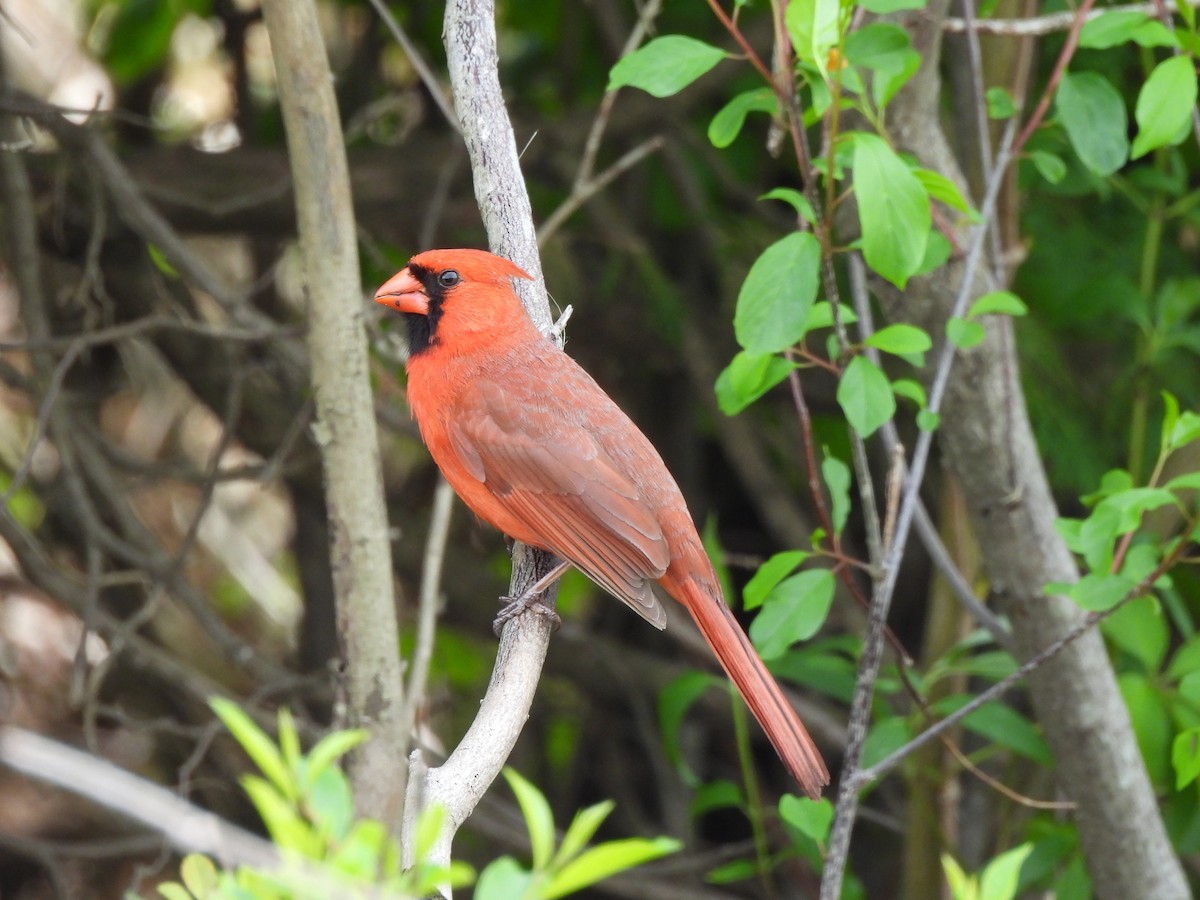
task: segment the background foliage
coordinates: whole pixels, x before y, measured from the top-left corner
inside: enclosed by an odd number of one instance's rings
[[[76,131],[30,114],[6,146],[22,150],[32,181],[47,302],[41,326],[19,304],[12,239],[0,309],[6,342],[66,336],[47,353],[6,343],[0,362],[0,476],[7,487],[0,620],[4,718],[87,746],[237,820],[256,821],[234,783],[246,762],[219,733],[205,699],[229,694],[269,727],[282,700],[297,710],[299,736],[310,742],[337,720],[330,565],[299,333],[303,320],[283,136],[266,36],[255,4],[238,0],[61,3],[7,3],[3,46],[9,85],[72,109],[102,108],[87,127],[115,152],[134,184],[254,315],[234,314],[220,292],[191,290],[110,191],[95,152]],[[788,3],[785,15],[815,154],[823,157],[826,245],[796,223],[816,218],[788,151],[778,153],[779,106],[706,3],[665,2],[643,49],[618,61],[641,8],[632,3],[500,4],[501,70],[539,223],[570,200],[597,111],[618,86],[595,161],[599,171],[640,147],[648,153],[544,237],[546,281],[558,303],[574,307],[568,347],[648,433],[678,477],[763,657],[797,690],[802,713],[836,772],[864,623],[847,584],[866,590],[869,532],[852,472],[850,428],[867,437],[895,415],[903,442],[938,426],[920,379],[926,356],[947,337],[881,319],[865,341],[849,304],[848,249],[899,288],[961,254],[948,225],[977,218],[983,183],[973,122],[985,108],[993,140],[1014,114],[1025,124],[1063,51],[1065,25],[1036,40],[1007,33],[984,38],[985,98],[972,94],[969,45],[959,33],[946,36],[944,108],[970,186],[961,188],[892,150],[888,106],[921,61],[903,26],[914,2]],[[1145,12],[1111,12],[1086,24],[1051,105],[999,195],[995,246],[1011,280],[947,329],[951,342],[968,349],[985,315],[1012,315],[1025,395],[1070,545],[1091,574],[1070,592],[1085,610],[1108,610],[1153,572],[1155,594],[1126,603],[1101,625],[1173,843],[1191,866],[1199,849],[1200,585],[1185,567],[1194,517],[1200,326],[1194,12],[1182,3],[1167,23]],[[580,577],[567,577],[542,693],[512,765],[546,793],[556,822],[612,798],[600,837],[675,835],[683,853],[595,891],[639,897],[798,896],[814,891],[833,808],[794,798],[782,768],[706,669],[710,661],[685,627],[654,633]],[[1075,832],[1054,801],[1054,761],[1020,690],[973,712],[951,736],[959,752],[920,753],[866,796],[847,895],[1010,897],[1020,888],[1086,897],[1089,887]],[[416,70],[365,2],[320,4],[349,146],[366,286],[378,285],[419,248],[483,244],[465,155]],[[916,542],[903,565],[891,627],[916,664],[885,663],[865,751],[867,766],[1017,667],[1014,658],[949,597]],[[105,814],[0,772],[0,894],[101,896],[177,875],[170,858]],[[509,566],[501,540],[460,512],[455,518],[431,676],[419,721],[423,741],[452,747],[471,717],[496,651],[489,627]],[[416,596],[435,476],[404,408],[396,322],[370,321],[398,581],[406,601]],[[503,853],[549,858],[499,790],[485,800],[455,848],[479,868]],[[957,565],[980,596],[988,594],[955,484],[934,466],[923,493]],[[443,71],[441,3],[414,1],[393,10],[424,58]],[[773,31],[769,3],[735,3],[739,33],[766,59]],[[819,269],[835,258],[849,343],[839,348]],[[812,460],[788,378],[799,370],[811,420]],[[871,443],[876,489],[886,493],[889,457]],[[71,46],[71,65],[55,72],[39,47]],[[1002,2],[976,10],[983,19],[1017,14]],[[405,659],[413,645],[412,604],[406,602]],[[198,325],[129,324],[181,316]],[[897,17],[863,26],[865,11]]]

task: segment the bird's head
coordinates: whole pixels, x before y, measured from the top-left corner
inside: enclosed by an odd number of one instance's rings
[[[411,258],[407,266],[380,287],[374,297],[375,302],[405,314],[410,335],[410,356],[414,356],[448,338],[460,343],[470,335],[497,335],[513,328],[513,322],[526,319],[511,283],[512,278],[531,278],[526,272],[511,262],[488,252],[474,249],[427,250]]]

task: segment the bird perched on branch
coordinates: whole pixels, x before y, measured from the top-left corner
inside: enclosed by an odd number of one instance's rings
[[[520,303],[511,280],[530,277],[512,262],[480,250],[456,249],[422,252],[377,291],[375,301],[404,314],[409,332],[408,399],[426,445],[450,485],[477,516],[517,541],[548,551],[566,562],[507,608],[517,612],[571,564],[659,629],[665,627],[666,614],[652,588],[655,584],[685,607],[801,788],[815,800],[830,780],[826,766],[808,733],[723,600],[719,584],[676,482],[647,438],[579,365],[537,330]]]

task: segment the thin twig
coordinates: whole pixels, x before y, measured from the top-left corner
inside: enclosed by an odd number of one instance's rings
[[[181,853],[200,853],[214,858],[226,869],[242,866],[302,881],[322,896],[345,896],[348,886],[335,875],[327,875],[318,866],[295,859],[284,859],[272,843],[189,802],[170,791],[100,758],[16,726],[0,726],[0,764],[24,775],[82,796],[159,834]],[[358,887],[355,894],[382,899],[386,894],[367,887]]]
[[[69,350],[78,346],[80,350],[104,344],[117,342],[157,331],[182,331],[202,337],[225,341],[252,343],[300,335],[300,326],[276,326],[261,328],[245,328],[225,326],[158,315],[153,315],[77,335],[27,339],[18,341],[0,341],[0,351],[20,351],[33,353],[52,352],[65,349]]]
[[[577,181],[571,193],[555,211],[549,216],[538,230],[537,237],[539,245],[543,244],[557,231],[571,215],[621,175],[650,154],[660,149],[664,144],[664,137],[654,136],[627,152],[598,175],[582,183]]]
[[[860,765],[877,675],[882,656],[882,644],[887,615],[898,578],[899,566],[913,518],[932,443],[933,432],[922,431],[917,440],[900,510],[897,516],[896,537],[886,559],[882,578],[876,585],[850,715],[842,781],[821,889],[821,900],[837,900],[840,894],[859,795],[852,786]],[[971,296],[987,233],[986,228],[976,228],[962,272],[962,279],[950,315],[959,318],[964,314]],[[1007,127],[981,210],[983,221],[992,216],[1011,154],[1015,118]],[[946,339],[942,345],[928,399],[928,409],[935,413],[940,410],[957,350],[953,343]]]
[[[1078,46],[1080,33],[1086,21],[1088,12],[1095,5],[1095,0],[1083,0],[1076,12],[1062,49],[1035,110],[1011,148],[1011,153],[1014,157],[1019,154],[1026,143],[1043,121],[1066,69]]]
[[[1156,582],[1174,567],[1183,557],[1189,544],[1181,539],[1152,572],[1131,588],[1119,602],[1106,610],[1088,613],[1074,627],[991,687],[874,765],[854,773],[848,779],[847,787],[855,792],[860,791],[893,768],[906,757],[987,703],[998,698],[1069,645],[1131,601],[1148,593]],[[1191,521],[1183,533],[1191,533],[1197,522]]]
[[[1011,653],[1015,653],[1015,644],[1011,633],[1002,620],[979,600],[943,542],[923,502],[918,499],[915,522],[918,535],[931,559],[961,605],[988,631],[999,646]],[[865,266],[859,253],[850,253],[848,264],[850,292],[856,315],[866,330],[873,330],[871,305],[867,294]],[[889,455],[902,450],[894,421],[889,421],[880,429],[880,436]],[[866,353],[872,361],[878,362],[878,351],[868,346]]]
[[[422,568],[422,578],[418,597],[416,638],[410,664],[411,670],[405,690],[401,714],[402,734],[412,741],[415,730],[417,709],[424,700],[430,664],[432,659],[437,619],[441,598],[441,582],[455,494],[447,481],[439,477],[434,496]]]
[[[608,90],[604,95],[585,141],[584,150],[573,187],[572,194],[582,190],[583,186],[592,181],[595,163],[619,90]],[[661,10],[663,0],[647,0],[639,12],[638,19],[627,38],[620,54],[620,58],[627,56],[640,46]],[[547,238],[539,236],[539,241],[543,241]]]
[[[1171,11],[1163,0],[1153,0],[1154,14],[1163,25],[1170,30],[1174,28],[1173,16]],[[1191,112],[1193,136],[1200,146],[1200,108],[1193,104]],[[1179,56],[1184,54],[1183,48],[1177,44],[1171,48],[1174,56]]]
[[[990,128],[988,122],[985,88],[977,19],[975,13],[975,0],[961,0],[965,19],[969,25],[966,33],[969,67],[974,98],[975,125],[980,155],[980,183],[986,184],[990,179],[993,166]],[[999,223],[995,218],[985,223],[991,242],[991,262],[998,275],[998,281],[1005,283]]]
[[[1069,30],[1076,22],[1077,12],[1073,10],[1041,16],[1015,19],[979,19],[974,26],[979,34],[1012,37],[1036,37]],[[1086,15],[1085,20],[1092,21],[1102,15],[1137,12],[1153,16],[1157,11],[1155,2],[1138,3],[1104,7],[1104,9],[1092,11]],[[966,18],[951,18],[943,19],[942,28],[947,33],[965,33],[971,28]],[[1188,5],[1194,7],[1200,6],[1200,0],[1186,0]]]
[[[382,0],[368,0],[396,41],[404,51],[411,64],[451,128],[457,133],[462,132],[450,98],[445,93],[441,84],[423,56]]]

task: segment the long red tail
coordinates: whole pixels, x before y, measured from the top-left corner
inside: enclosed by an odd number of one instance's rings
[[[829,784],[830,776],[818,749],[779,686],[756,653],[744,631],[722,599],[709,594],[699,582],[688,578],[685,583],[669,585],[668,591],[688,609],[708,644],[739,691],[780,757],[807,796],[814,800],[819,799],[823,787]]]

